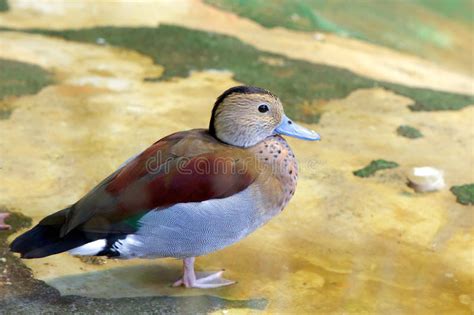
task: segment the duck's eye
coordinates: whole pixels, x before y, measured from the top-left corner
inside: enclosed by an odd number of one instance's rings
[[[261,105],[260,104],[258,108],[259,112],[264,113],[268,111],[269,111],[268,105],[264,104]]]

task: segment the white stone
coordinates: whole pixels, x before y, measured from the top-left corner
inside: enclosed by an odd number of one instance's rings
[[[408,176],[409,186],[413,188],[417,192],[425,192],[436,191],[441,189],[445,187],[444,176],[443,171],[440,170],[433,167],[426,166],[424,167],[417,167],[413,168]]]

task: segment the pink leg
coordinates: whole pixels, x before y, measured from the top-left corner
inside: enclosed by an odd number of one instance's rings
[[[11,228],[11,226],[6,224],[4,221],[7,217],[9,217],[10,214],[8,213],[0,213],[0,230],[6,230]]]
[[[183,259],[183,274],[182,278],[175,282],[173,285],[175,287],[183,285],[187,288],[215,288],[230,285],[235,283],[235,281],[232,281],[222,278],[223,270],[213,273],[205,272],[199,273],[201,272],[196,273],[194,270],[194,266],[195,258],[193,257]]]

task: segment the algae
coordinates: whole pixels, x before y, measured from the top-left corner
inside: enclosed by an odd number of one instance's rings
[[[422,133],[417,129],[413,127],[406,125],[402,125],[398,127],[396,131],[398,135],[402,136],[407,138],[414,139],[418,138],[423,137]]]
[[[457,197],[457,202],[464,205],[470,205],[468,204],[474,205],[474,183],[470,184],[467,184],[458,186],[454,186],[450,188],[451,192]]]
[[[9,10],[9,8],[8,1],[6,0],[0,0],[0,12],[4,12]]]
[[[474,96],[409,87],[370,79],[340,68],[293,59],[280,55],[261,51],[233,37],[169,25],[161,25],[157,28],[143,27],[100,27],[76,30],[52,30],[32,29],[25,31],[58,37],[68,40],[96,44],[98,38],[102,38],[110,45],[131,49],[152,57],[156,63],[165,66],[165,73],[159,78],[147,78],[147,80],[166,80],[175,77],[186,77],[191,72],[211,69],[232,71],[237,81],[265,88],[278,94],[286,106],[288,113],[296,119],[311,123],[317,123],[322,113],[314,109],[316,103],[320,104],[332,99],[344,98],[353,91],[364,88],[383,87],[415,100],[411,110],[455,110],[474,104]],[[279,60],[279,63],[269,63],[268,60]]]
[[[372,160],[370,164],[363,168],[355,171],[352,173],[356,176],[361,177],[368,177],[373,175],[379,170],[395,168],[399,166],[398,163],[381,159],[377,159],[379,160]]]
[[[44,87],[52,83],[53,81],[51,75],[46,71],[40,67],[35,65],[6,59],[0,59],[0,100],[10,96],[18,96],[31,94],[35,94]],[[2,109],[1,117],[4,119],[9,117],[11,111]]]
[[[430,89],[416,88],[408,87],[390,83],[386,83],[382,86],[394,91],[398,94],[408,97],[414,100],[414,103],[408,106],[411,111],[436,111],[459,110],[469,105],[474,105],[474,96],[462,94],[446,92],[440,92]]]

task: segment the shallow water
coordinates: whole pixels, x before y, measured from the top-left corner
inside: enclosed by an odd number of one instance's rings
[[[284,212],[246,239],[224,250],[197,259],[197,270],[226,270],[225,277],[239,281],[234,286],[209,290],[174,288],[168,286],[181,275],[181,262],[173,259],[89,262],[64,254],[24,262],[32,271],[35,278],[43,280],[62,294],[94,298],[213,296],[226,299],[218,309],[232,312],[351,314],[471,314],[474,310],[474,296],[472,291],[474,230],[473,207],[459,204],[448,188],[454,185],[474,182],[473,127],[474,107],[470,106],[458,111],[412,113],[407,107],[412,100],[383,89],[354,90],[347,98],[315,104],[323,114],[318,125],[310,126],[323,136],[321,143],[308,143],[288,139],[300,163],[300,176],[296,194]],[[230,72],[209,70],[166,81],[148,82],[143,79],[160,76],[164,67],[153,63],[151,58],[132,51],[112,47],[69,42],[45,36],[11,32],[0,32],[0,57],[39,65],[54,74],[55,82],[34,95],[5,98],[0,105],[11,110],[10,116],[0,121],[0,177],[0,205],[31,217],[35,223],[48,214],[74,202],[128,158],[163,136],[175,131],[207,126],[214,98],[228,87],[238,84]],[[433,166],[443,170],[448,187],[438,192],[417,194],[406,185],[406,174],[415,166]],[[76,9],[62,8],[58,14],[52,1],[38,21],[47,20],[52,28],[90,26],[91,20],[67,19]],[[377,172],[374,177],[360,178],[351,173],[378,158],[396,161],[401,167]],[[0,14],[0,26],[13,19],[8,14],[25,18],[15,20],[16,26],[32,26],[26,17],[37,9],[20,7],[12,1],[13,11]],[[415,140],[398,136],[395,131],[402,124],[414,125],[423,131],[423,137]],[[439,84],[452,91],[464,90],[463,84],[454,85],[450,76],[436,78]],[[119,26],[121,13],[111,12],[104,20]],[[404,65],[404,56],[395,51],[390,62]],[[166,21],[181,24],[178,13],[166,16]],[[151,24],[151,16],[146,16],[132,25]],[[452,77],[460,77],[472,86],[473,79],[453,72]],[[249,25],[247,21],[233,16],[234,25]],[[300,33],[296,33],[294,42],[290,37],[284,39],[298,46]],[[260,301],[237,306],[231,301]],[[343,50],[347,43],[340,43],[328,42]],[[179,299],[169,303],[176,305],[189,302]],[[206,297],[192,303],[210,303]],[[384,73],[395,81],[401,78]],[[365,74],[377,78],[372,70]],[[290,55],[283,47],[279,53]]]

